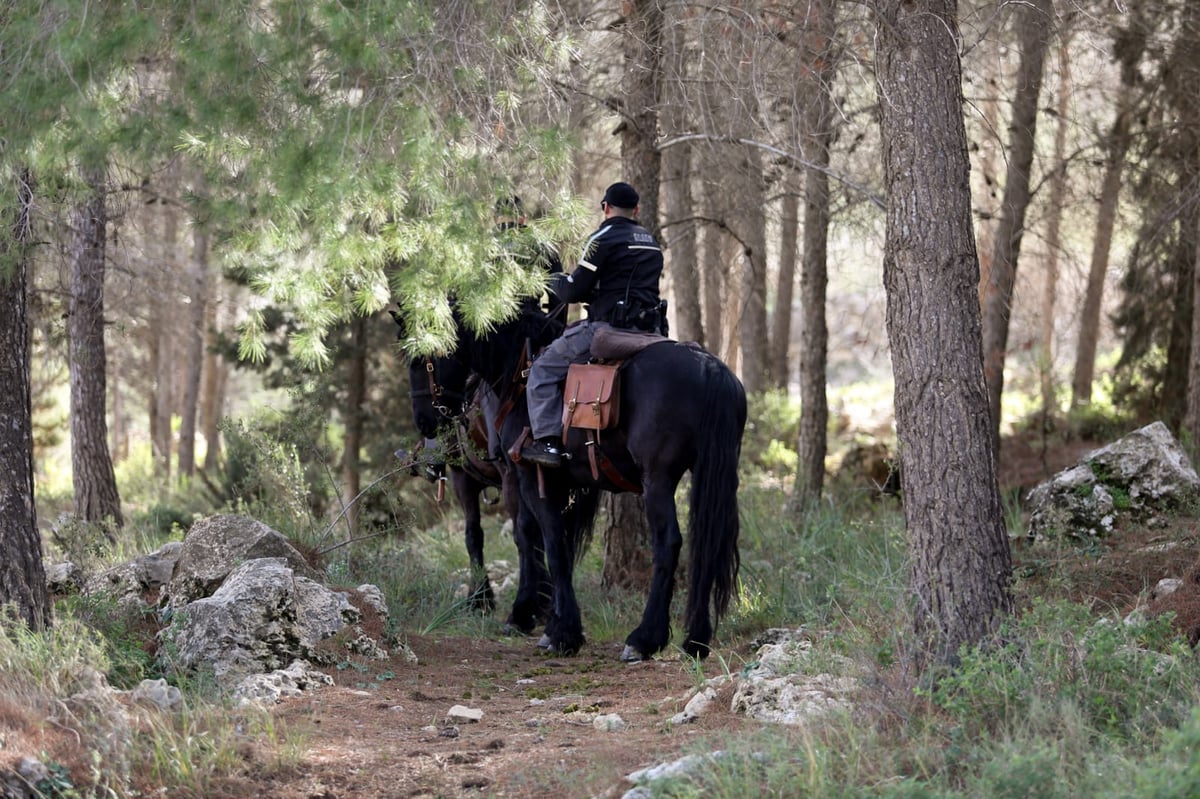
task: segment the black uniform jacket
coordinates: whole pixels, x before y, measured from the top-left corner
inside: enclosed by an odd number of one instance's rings
[[[570,275],[556,275],[550,287],[563,302],[587,302],[589,320],[611,321],[617,302],[623,300],[631,310],[657,308],[659,301],[659,282],[663,267],[662,249],[651,233],[632,219],[613,215],[590,237],[579,265]]]

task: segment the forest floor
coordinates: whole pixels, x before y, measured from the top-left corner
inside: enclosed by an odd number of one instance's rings
[[[692,724],[672,726],[668,722],[703,679],[721,674],[722,664],[751,658],[747,642],[723,643],[741,657],[709,658],[700,671],[673,656],[629,666],[618,662],[620,642],[593,641],[573,658],[550,657],[536,649],[533,638],[489,637],[411,636],[406,641],[420,662],[380,661],[369,670],[331,670],[336,684],[284,702],[275,711],[277,721],[297,747],[297,756],[285,763],[248,750],[249,775],[213,788],[212,796],[288,799],[364,799],[372,797],[619,797],[633,786],[623,778],[631,772],[697,752],[708,752],[735,737],[761,731],[762,724],[731,713],[727,696]],[[1149,528],[1130,526],[1098,550],[1063,549],[1050,552],[1016,542],[1013,557],[1026,591],[1065,585],[1070,598],[1115,611],[1126,611],[1163,576],[1182,576],[1200,555],[1195,519],[1181,519]],[[1002,486],[1029,488],[1096,446],[1085,442],[1043,453],[1034,442],[1009,441],[1001,467]],[[448,714],[455,704],[483,711],[477,722],[449,721]],[[592,724],[596,714],[617,714],[624,722],[623,729],[599,729]],[[783,727],[775,735],[799,734]],[[1200,623],[1196,610],[1187,624]]]

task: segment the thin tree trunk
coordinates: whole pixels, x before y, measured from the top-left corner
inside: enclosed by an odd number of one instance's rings
[[[68,321],[71,412],[71,440],[74,496],[77,517],[87,521],[122,526],[123,520],[108,443],[106,415],[106,356],[104,338],[104,285],[107,225],[105,174],[103,168],[88,168],[82,173],[89,193],[74,209],[74,244],[71,267],[71,294]],[[110,529],[105,529],[110,541],[115,540]]]
[[[189,307],[190,322],[186,328],[183,390],[180,410],[181,420],[178,456],[178,471],[181,476],[193,476],[195,469],[195,448],[198,407],[206,334],[207,301],[209,277],[208,250],[208,233],[197,226],[193,232],[193,248],[190,275],[190,287],[191,303]]]
[[[1045,56],[1054,23],[1053,0],[1034,0],[1030,4],[1011,6],[1019,17],[1018,30],[1021,52],[1011,121],[1008,160],[1000,221],[996,234],[995,249],[983,311],[983,353],[994,441],[998,452],[1001,418],[1001,401],[1011,312],[1017,269],[1027,210],[1031,199],[1031,171],[1035,149],[1038,106]]]
[[[1047,253],[1042,301],[1040,337],[1040,354],[1038,360],[1043,416],[1047,421],[1049,416],[1058,410],[1055,395],[1054,364],[1054,337],[1057,297],[1058,262],[1061,245],[1061,224],[1067,185],[1066,152],[1067,119],[1071,90],[1069,37],[1064,35],[1060,40],[1059,53],[1059,86],[1054,159],[1055,169],[1051,180],[1046,239]]]
[[[788,170],[784,182],[781,204],[779,265],[776,282],[775,311],[772,318],[768,372],[770,387],[786,390],[789,380],[789,354],[791,338],[791,324],[798,257],[799,223],[799,173],[794,170]]]
[[[691,182],[692,146],[684,141],[662,151],[664,218],[668,261],[667,270],[672,279],[675,324],[674,337],[681,341],[694,341],[704,346],[704,337],[700,299],[701,270],[697,252],[697,229],[693,221],[687,221],[694,215]],[[664,51],[663,126],[668,136],[684,133],[688,124],[685,87],[686,71],[686,29],[683,18],[677,13],[667,22]]]
[[[34,494],[30,353],[27,289],[30,269],[27,249],[31,241],[32,177],[24,171],[12,180],[16,195],[8,212],[3,214],[4,228],[0,230],[0,386],[4,387],[0,394],[0,468],[5,476],[0,482],[0,605],[10,605],[18,619],[34,630],[43,630],[51,624],[51,617]]]
[[[1194,462],[1200,452],[1200,314],[1193,311],[1191,319],[1191,341],[1186,398],[1186,411],[1183,423],[1184,442]],[[1197,245],[1194,251],[1192,277],[1192,298],[1200,297],[1200,208],[1193,211],[1192,227],[1195,233]]]
[[[1133,88],[1123,81],[1118,96],[1116,117],[1109,135],[1107,160],[1099,198],[1096,225],[1086,290],[1080,321],[1072,383],[1072,405],[1078,405],[1090,403],[1098,341],[1105,280],[1107,275],[1112,240],[1118,211],[1123,169],[1131,138]]]
[[[640,193],[639,222],[655,235],[659,236],[658,200],[660,185],[661,158],[656,146],[663,32],[663,11],[658,0],[624,0],[621,5],[625,11],[624,60],[625,113],[621,142],[622,165],[627,179]],[[627,494],[607,494],[605,501],[607,525],[603,531],[606,544],[602,580],[609,585],[623,585],[648,591],[650,568],[638,568],[637,563],[650,563],[651,533],[640,495]]]
[[[1000,119],[999,86],[1003,82],[1004,60],[996,56],[991,62],[997,65],[993,68],[1001,75],[989,74],[986,80],[984,94],[979,103],[983,126],[980,136],[979,171],[983,179],[983,191],[974,196],[977,216],[977,246],[980,262],[980,278],[978,292],[980,307],[986,306],[988,294],[995,288],[991,280],[992,259],[995,248],[996,220],[999,216],[999,172],[998,161],[1002,146],[1000,139]],[[992,42],[981,42],[981,46],[990,46]]]
[[[977,296],[978,262],[972,230],[969,174],[958,49],[957,4],[954,0],[874,0],[877,19],[876,62],[883,148],[883,170],[888,199],[884,275],[887,298],[887,322],[895,379],[895,402],[905,519],[909,539],[917,667],[953,661],[961,646],[978,643],[994,631],[1013,605],[1010,592],[1011,556],[1003,519],[990,424],[987,387],[981,367],[982,340]]]
[[[351,346],[350,356],[347,365],[347,396],[345,410],[345,431],[342,462],[343,505],[348,508],[346,515],[350,538],[358,533],[359,505],[356,499],[361,489],[361,463],[360,458],[366,414],[364,408],[367,390],[368,359],[367,346],[367,321],[365,317],[355,317],[350,324]]]
[[[806,159],[815,166],[805,173],[804,247],[801,292],[803,331],[800,358],[801,417],[798,439],[798,467],[793,495],[800,508],[819,500],[823,489],[827,448],[828,403],[826,392],[826,375],[828,340],[826,309],[828,234],[830,223],[830,194],[827,168],[830,163],[830,147],[833,139],[834,111],[831,89],[837,59],[832,47],[835,26],[833,2],[821,0],[809,4],[805,54],[808,81],[803,136]]]
[[[765,203],[761,151],[756,148],[743,153],[742,168],[738,181],[742,187],[737,196],[742,204],[738,226],[744,231],[741,310],[738,326],[741,338],[741,378],[748,394],[763,391],[768,387],[767,377],[769,340],[766,303],[767,261]]]
[[[704,339],[706,348],[711,352],[721,356],[727,338],[723,334],[723,318],[725,303],[726,268],[723,253],[723,232],[720,226],[710,222],[703,227],[703,269],[702,273],[703,283]],[[720,213],[710,193],[704,208],[706,216],[713,218]]]
[[[162,237],[158,247],[158,263],[153,265],[155,293],[150,334],[154,341],[152,353],[153,368],[153,382],[151,435],[157,474],[166,479],[170,478],[172,470],[173,438],[172,421],[176,405],[175,384],[177,353],[176,317],[169,298],[175,296],[179,272],[178,257],[178,212],[172,204],[161,198],[176,197],[178,184],[177,165],[171,164],[164,174],[158,207],[162,222]]]

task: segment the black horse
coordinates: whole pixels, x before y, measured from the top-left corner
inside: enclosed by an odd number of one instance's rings
[[[417,456],[417,462],[428,478],[435,481],[445,474],[464,515],[465,542],[470,562],[471,580],[469,603],[479,610],[490,612],[496,608],[495,594],[485,566],[481,498],[488,488],[497,488],[508,516],[513,522],[513,533],[519,555],[519,589],[506,624],[525,635],[548,618],[551,589],[541,537],[520,515],[520,493],[515,469],[500,450],[495,421],[499,408],[497,396],[483,383],[471,377],[463,389],[442,387],[435,379],[433,358],[414,358],[409,363],[410,389],[413,413],[421,433],[425,436],[424,453]]]
[[[714,631],[710,604],[720,619],[735,594],[739,560],[738,548],[737,467],[747,414],[743,385],[719,359],[698,347],[665,340],[648,347],[622,364],[618,428],[602,431],[598,446],[608,466],[594,479],[584,432],[572,430],[566,445],[572,457],[562,469],[541,470],[529,464],[516,464],[521,498],[517,528],[530,540],[540,530],[553,586],[553,606],[540,646],[563,654],[575,654],[585,642],[573,581],[575,561],[586,545],[601,489],[616,492],[638,489],[642,495],[653,540],[653,571],[649,594],[640,625],[628,635],[622,657],[626,662],[648,658],[666,648],[670,636],[669,611],[682,543],[674,496],[684,472],[692,472],[689,516],[689,579],[683,648],[691,656],[707,655]],[[509,453],[525,435],[528,420],[523,377],[529,353],[559,334],[561,327],[539,311],[525,309],[513,320],[477,337],[460,326],[456,349],[448,356],[431,359],[433,384],[442,392],[461,391],[472,372],[492,387],[505,410],[497,426],[504,451]],[[414,415],[423,432],[437,425],[440,414],[434,403],[414,397]]]
[[[495,594],[485,565],[481,499],[488,488],[498,489],[508,516],[513,521],[514,537],[519,553],[519,587],[517,599],[506,623],[520,632],[527,634],[549,615],[550,582],[540,535],[528,536],[527,528],[521,528],[519,489],[515,470],[501,452],[495,422],[499,408],[497,396],[475,376],[465,376],[461,386],[446,389],[435,380],[433,358],[411,358],[408,366],[412,412],[424,440],[413,454],[397,451],[397,456],[412,463],[411,472],[436,482],[445,476],[464,514],[464,537],[470,565],[469,603],[480,611],[491,612],[496,608]],[[397,340],[403,340],[407,332],[402,317],[394,311],[389,312],[397,326]]]

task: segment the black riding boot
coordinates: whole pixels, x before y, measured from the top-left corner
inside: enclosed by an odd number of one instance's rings
[[[521,451],[521,459],[547,468],[557,468],[562,465],[563,453],[555,437],[545,437],[526,445]]]

